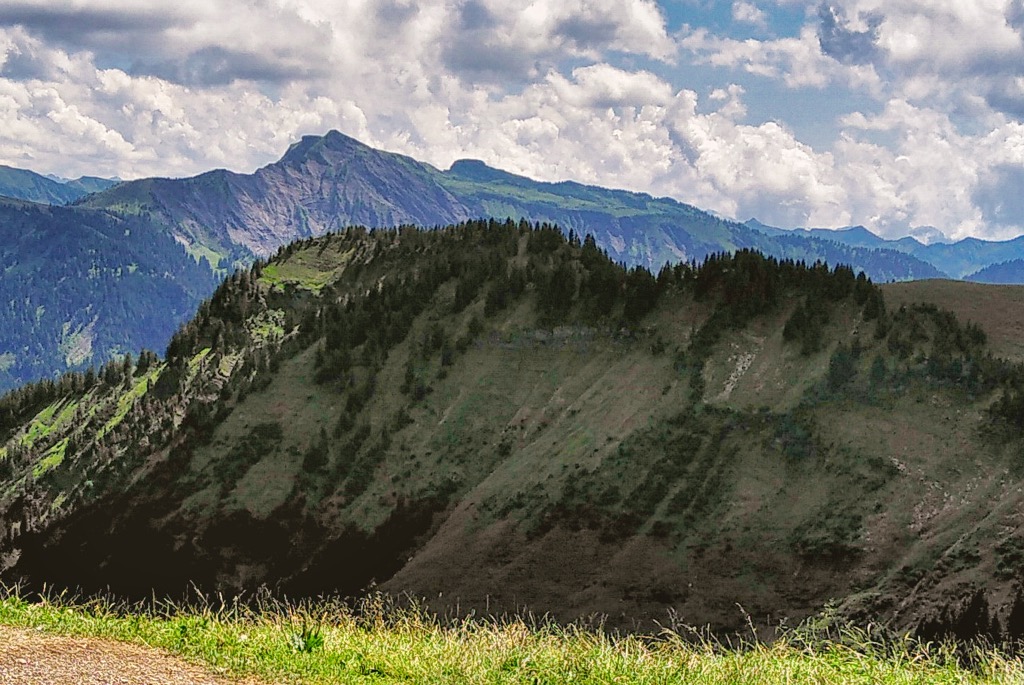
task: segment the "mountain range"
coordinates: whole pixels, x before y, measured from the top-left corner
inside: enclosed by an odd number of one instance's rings
[[[809,236],[775,236],[720,218],[674,200],[568,182],[544,183],[498,170],[474,160],[458,160],[446,172],[401,155],[376,150],[333,130],[324,136],[308,136],[291,146],[281,160],[247,175],[220,170],[187,179],[147,179],[124,183],[80,201],[85,206],[125,213],[145,213],[197,254],[203,254],[217,263],[269,255],[285,243],[354,225],[377,227],[445,225],[480,217],[510,218],[557,224],[564,230],[591,235],[614,259],[655,269],[668,262],[699,260],[716,252],[752,247],[772,256],[848,263],[882,280],[942,276],[940,272],[905,252],[878,252]]]
[[[751,248],[777,258],[850,265],[878,282],[945,277],[1017,278],[1011,262],[1021,254],[1022,239],[998,244],[972,239],[949,245],[924,245],[911,238],[888,242],[859,227],[843,231],[774,229],[755,222],[735,223],[671,199],[568,182],[546,183],[498,170],[474,160],[460,160],[444,171],[402,155],[377,150],[333,130],[322,136],[306,136],[291,146],[280,160],[247,175],[219,169],[184,179],[153,178],[122,182],[85,178],[65,184],[24,170],[5,170],[0,193],[35,202],[74,203],[64,212],[15,202],[0,203],[0,228],[46,217],[50,233],[37,232],[10,242],[4,253],[5,278],[0,279],[0,300],[15,310],[0,359],[0,389],[107,360],[143,346],[161,350],[173,329],[182,323],[223,276],[294,241],[357,225],[376,227],[446,225],[481,216],[557,224],[563,231],[592,236],[613,260],[657,270],[665,263],[698,262],[713,254]],[[41,258],[39,239],[50,240],[63,235],[77,247],[58,260]],[[88,227],[97,220],[111,228],[121,222],[132,223],[132,239],[124,244]],[[162,325],[136,317],[139,287],[143,282]],[[149,239],[160,263],[149,270],[136,271],[139,251]],[[94,313],[99,294],[93,291],[97,270],[111,275],[103,287],[104,307],[124,314]],[[36,295],[18,300],[24,287],[12,281],[15,270]],[[92,345],[78,345],[75,336],[88,327]],[[189,258],[212,275],[200,277]],[[50,293],[37,294],[48,284],[60,284]],[[60,294],[61,306],[42,301]],[[62,307],[81,316],[64,315]],[[50,314],[33,319],[34,311]]]

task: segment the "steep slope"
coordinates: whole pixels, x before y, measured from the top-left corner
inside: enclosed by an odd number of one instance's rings
[[[635,626],[670,617],[725,630],[743,627],[738,601],[759,623],[807,616],[837,598],[840,612],[922,631],[1020,636],[1018,578],[1022,550],[1019,428],[1024,422],[1024,372],[986,355],[984,333],[929,305],[886,311],[880,291],[850,270],[780,263],[746,251],[652,274],[617,267],[589,240],[567,242],[558,229],[492,221],[432,231],[351,231],[297,243],[228,280],[171,342],[165,364],[152,357],[21,390],[0,402],[4,449],[0,498],[0,547],[6,580],[111,589],[130,595],[182,592],[188,583],[229,592],[268,584],[291,594],[358,591],[371,582],[461,610],[529,609],[566,619],[604,611],[614,625]]]
[[[0,165],[0,196],[48,204],[62,205],[76,200],[90,193],[106,189],[116,184],[116,181],[91,177],[83,177],[75,180],[63,182],[46,177],[31,171]]]
[[[594,235],[598,245],[615,260],[657,268],[667,262],[701,260],[711,253],[752,248],[777,257],[854,264],[878,280],[942,277],[943,273],[914,257],[897,251],[871,250],[803,236],[770,236],[671,199],[568,182],[548,184],[494,169],[478,161],[461,160],[444,172],[401,155],[378,151],[333,130],[323,137],[307,136],[292,146],[280,160],[247,176],[219,170],[188,179],[150,179],[128,183],[86,199],[88,206],[154,216],[197,254],[205,255],[211,262],[244,263],[253,255],[266,256],[291,240],[313,236],[355,224],[371,227],[393,227],[405,224],[432,226],[485,217],[555,223],[566,231]]]
[[[119,217],[97,210],[56,207],[0,199],[0,305],[4,324],[0,332],[0,388],[6,389],[61,372],[104,362],[115,355],[162,348],[178,326],[192,316],[199,303],[212,292],[217,282],[209,269],[198,265],[173,239],[157,232],[143,220]]]

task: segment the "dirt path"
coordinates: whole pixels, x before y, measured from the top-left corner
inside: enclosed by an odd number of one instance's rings
[[[0,685],[240,685],[240,681],[225,679],[158,650],[112,641],[88,638],[71,638],[0,626]],[[246,681],[247,685],[255,685],[255,681]]]

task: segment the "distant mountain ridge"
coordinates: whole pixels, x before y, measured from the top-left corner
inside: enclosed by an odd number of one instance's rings
[[[946,277],[962,280],[977,280],[974,275],[996,265],[1024,257],[1024,236],[1004,241],[987,241],[975,238],[968,238],[955,242],[933,242],[926,244],[912,237],[889,240],[875,234],[863,226],[855,226],[837,229],[809,228],[784,229],[770,226],[751,218],[745,225],[764,234],[776,237],[790,235],[826,239],[850,246],[896,251],[911,255],[931,265]],[[990,281],[1011,284],[1024,283],[1024,272],[1004,268],[998,271],[1003,280]]]
[[[72,202],[92,193],[104,190],[116,184],[118,180],[84,176],[73,180],[61,180],[41,175],[33,171],[0,165],[0,196],[47,204],[62,205]]]
[[[614,260],[659,269],[665,262],[700,261],[711,254],[750,248],[774,257],[849,264],[877,281],[964,277],[993,264],[1024,256],[1024,237],[1000,243],[969,238],[955,243],[932,242],[927,245],[911,237],[888,241],[860,226],[843,229],[778,229],[753,220],[743,223],[726,220],[674,199],[565,181],[542,182],[488,166],[480,160],[459,159],[446,172],[404,155],[377,150],[335,130],[320,136],[306,136],[289,147],[280,160],[245,175],[219,169],[188,179],[147,179],[124,183],[81,200],[85,205],[125,213],[149,213],[193,252],[217,263],[245,264],[255,256],[267,256],[291,240],[319,235],[355,224],[370,227],[392,227],[404,224],[435,226],[481,217],[510,218],[558,224],[564,231],[592,235]],[[942,233],[933,228],[925,234],[940,237]]]
[[[404,155],[377,150],[335,130],[321,136],[309,135],[292,144],[279,160],[247,175],[220,169],[183,179],[151,178],[127,182],[89,177],[66,181],[25,170],[0,167],[0,195],[52,204],[73,202],[122,214],[141,214],[158,222],[197,258],[206,258],[213,267],[243,266],[256,257],[266,257],[286,243],[355,225],[386,228],[404,224],[430,226],[450,224],[478,217],[510,218],[558,224],[563,230],[592,235],[615,260],[656,269],[666,262],[699,261],[716,252],[753,248],[775,257],[849,264],[877,281],[968,277],[986,267],[1024,257],[1024,237],[998,242],[971,238],[953,243],[934,241],[926,244],[910,236],[889,241],[860,226],[837,229],[810,228],[782,229],[751,219],[741,225],[672,199],[566,181],[555,183],[541,182],[488,166],[480,160],[459,159],[446,172]],[[921,234],[941,238],[941,231],[930,227]],[[1018,278],[1004,270],[1004,278]]]

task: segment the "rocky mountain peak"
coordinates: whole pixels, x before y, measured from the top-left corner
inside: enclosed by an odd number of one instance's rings
[[[325,161],[325,153],[337,153],[350,154],[371,151],[373,149],[334,129],[321,136],[313,135],[305,135],[297,142],[292,144],[277,164],[282,165],[298,165],[315,158]]]

